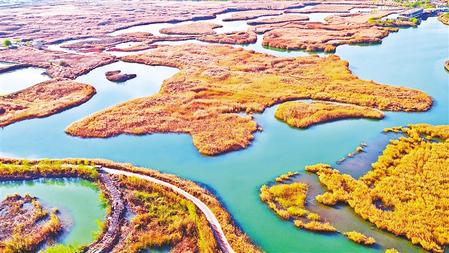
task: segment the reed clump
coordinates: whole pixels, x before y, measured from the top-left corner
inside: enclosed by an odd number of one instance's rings
[[[418,124],[405,127],[390,128],[385,130],[404,134],[401,138],[391,140],[377,161],[372,164],[371,170],[357,180],[350,176],[333,169],[328,165],[320,164],[307,167],[308,171],[317,174],[321,183],[327,188],[327,192],[316,197],[317,201],[327,205],[334,205],[339,202],[348,204],[362,218],[371,222],[381,229],[386,230],[398,236],[404,236],[414,244],[418,244],[425,249],[434,252],[443,252],[445,246],[449,244],[449,203],[447,199],[449,192],[449,169],[449,125],[436,126],[425,124]]]
[[[344,119],[368,118],[369,119],[381,119],[385,116],[381,111],[369,107],[323,102],[317,102],[307,103],[296,101],[282,103],[275,111],[275,117],[285,122],[292,127],[303,128],[307,128],[313,125]]]

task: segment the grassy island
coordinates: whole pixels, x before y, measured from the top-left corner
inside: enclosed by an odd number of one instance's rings
[[[202,154],[214,155],[247,147],[253,139],[253,133],[259,129],[251,115],[243,116],[236,113],[243,112],[249,114],[259,112],[272,105],[295,99],[311,99],[332,101],[369,107],[382,110],[399,111],[427,111],[432,103],[432,98],[420,91],[408,88],[385,85],[359,79],[352,74],[348,67],[348,63],[337,56],[321,57],[315,56],[291,58],[282,58],[228,46],[212,46],[187,44],[178,46],[161,46],[147,53],[122,57],[123,61],[154,65],[176,67],[181,70],[163,83],[160,91],[156,95],[131,100],[96,113],[70,125],[66,130],[68,134],[83,137],[109,137],[121,134],[144,134],[174,132],[191,134],[194,144]]]
[[[383,119],[384,115],[381,111],[372,108],[352,105],[337,104],[333,103],[319,102],[306,103],[302,102],[287,102],[280,105],[275,112],[275,117],[285,122],[292,127],[305,128],[309,127],[313,125],[342,119],[355,118]]]
[[[370,246],[375,244],[376,242],[374,238],[367,236],[361,233],[354,231],[350,231],[352,232],[348,232],[344,233],[345,236],[352,241],[353,241],[360,244]]]
[[[20,91],[4,96],[0,96],[0,127],[3,127],[25,119],[40,118],[49,116],[84,103],[90,99],[96,92],[95,88],[89,85],[69,80],[52,80],[40,83]]]
[[[223,26],[217,24],[204,22],[194,22],[196,23],[183,24],[161,29],[160,32],[164,34],[175,35],[200,35],[215,34],[215,31],[212,29],[218,28]]]
[[[449,204],[446,200],[449,193],[449,169],[449,125],[435,126],[424,124],[406,126],[385,130],[405,135],[397,139],[391,140],[377,161],[373,163],[370,171],[357,180],[332,168],[328,165],[320,164],[307,167],[308,171],[317,174],[321,183],[329,190],[316,198],[320,202],[327,205],[334,205],[338,203],[347,203],[358,215],[374,224],[379,228],[407,238],[414,244],[420,244],[424,249],[434,252],[444,252],[444,246],[449,245]]]
[[[2,158],[0,162],[0,180],[27,180],[43,178],[83,178],[94,182],[98,184],[105,198],[107,206],[107,218],[102,230],[93,243],[80,247],[85,252],[97,252],[105,249],[109,252],[140,252],[150,247],[170,246],[173,252],[222,252],[218,242],[215,237],[211,226],[203,213],[199,211],[198,207],[189,200],[169,188],[136,177],[117,174],[108,174],[97,169],[100,166],[147,176],[161,180],[182,189],[199,199],[212,210],[232,248],[237,252],[261,252],[250,240],[234,223],[230,215],[213,195],[193,182],[182,179],[173,175],[165,174],[149,169],[135,167],[129,164],[114,163],[106,160],[83,160],[75,159],[53,160],[19,160]],[[131,212],[132,216],[125,216],[124,207]],[[55,250],[62,246],[55,246]]]
[[[260,190],[260,197],[262,201],[280,217],[285,220],[292,220],[296,227],[318,232],[336,232],[336,229],[329,223],[322,220],[318,214],[307,210],[306,203],[308,185],[300,182],[289,182],[289,179],[297,175],[296,173],[288,173],[277,178],[275,184],[267,186],[268,185],[263,185]]]
[[[257,40],[257,35],[254,31],[248,30],[248,31],[224,33],[216,34],[204,35],[200,37],[197,38],[197,40],[207,42],[225,44],[246,44],[255,43]]]

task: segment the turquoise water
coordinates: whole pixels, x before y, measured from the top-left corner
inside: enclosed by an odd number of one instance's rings
[[[60,217],[62,221],[64,229],[62,233],[57,239],[58,242],[70,245],[82,245],[90,243],[93,238],[93,233],[99,230],[96,220],[104,220],[105,214],[105,210],[101,205],[99,201],[99,191],[96,185],[86,180],[72,180],[50,179],[44,180],[23,181],[9,182],[0,182],[0,201],[9,195],[17,193],[22,195],[28,194],[38,198],[42,205],[48,209],[57,208],[60,212]]]
[[[336,220],[343,220],[348,224],[346,228],[362,227],[384,244],[376,248],[367,248],[355,244],[338,235],[323,235],[295,229],[289,222],[280,221],[259,199],[258,194],[260,186],[272,180],[280,174],[293,170],[302,172],[305,165],[321,162],[333,163],[355,149],[361,143],[376,139],[384,128],[412,123],[449,124],[448,107],[448,76],[443,67],[443,63],[449,56],[448,29],[433,17],[415,29],[403,29],[385,39],[381,45],[369,46],[340,46],[335,54],[350,62],[350,68],[360,78],[421,89],[433,97],[435,102],[432,109],[425,113],[386,113],[386,118],[380,121],[366,120],[344,120],[316,126],[306,130],[293,129],[274,118],[274,107],[268,109],[262,114],[254,116],[264,131],[255,134],[255,140],[248,149],[214,157],[203,157],[192,145],[190,135],[158,134],[142,136],[132,136],[124,135],[108,139],[82,139],[65,135],[64,128],[72,122],[101,109],[132,98],[152,94],[157,91],[163,80],[177,72],[173,68],[155,67],[119,62],[97,69],[77,79],[97,87],[97,94],[90,101],[80,106],[48,118],[28,120],[6,127],[0,131],[0,155],[6,156],[39,158],[44,157],[59,158],[72,157],[105,158],[153,168],[206,184],[215,191],[238,223],[249,236],[267,252],[382,252],[382,247],[394,247],[404,252],[418,252],[419,248],[413,246],[406,241],[378,231],[355,217],[349,209],[341,208],[343,215],[336,216]],[[127,73],[135,73],[139,76],[123,84],[114,84],[104,79],[104,71],[120,69]],[[290,51],[271,51],[277,55],[292,56]],[[334,208],[326,213],[338,215]],[[262,48],[259,45],[251,45],[252,49]],[[339,228],[344,229],[345,223],[340,223]]]

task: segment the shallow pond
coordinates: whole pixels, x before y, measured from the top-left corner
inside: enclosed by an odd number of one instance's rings
[[[0,182],[0,200],[2,200],[7,196],[17,193],[23,196],[27,194],[38,198],[42,205],[48,209],[57,208],[60,212],[60,217],[64,225],[64,229],[61,235],[57,238],[57,242],[72,245],[82,245],[90,243],[93,238],[93,234],[100,230],[96,221],[105,219],[105,210],[101,205],[99,198],[100,193],[96,185],[88,181],[84,180],[47,179],[45,180],[19,181],[14,181]]]
[[[237,222],[250,237],[267,252],[382,252],[384,247],[394,247],[403,252],[420,252],[419,248],[404,240],[379,231],[368,224],[360,220],[346,207],[324,209],[314,206],[330,219],[335,219],[341,229],[356,228],[376,237],[383,247],[367,248],[351,242],[340,235],[324,235],[296,229],[291,223],[280,220],[258,199],[259,187],[290,170],[303,172],[306,165],[322,162],[332,164],[354,150],[361,142],[378,146],[377,138],[382,138],[383,128],[414,123],[449,124],[448,75],[442,66],[448,55],[447,28],[434,18],[430,18],[415,29],[402,29],[386,38],[382,44],[373,46],[342,46],[337,48],[336,54],[349,61],[351,70],[361,78],[374,80],[378,82],[411,87],[423,90],[434,98],[434,107],[427,113],[386,113],[385,120],[343,120],[313,127],[306,130],[293,129],[273,117],[275,106],[254,117],[264,130],[256,134],[254,143],[248,149],[214,157],[206,157],[199,154],[188,135],[176,134],[158,134],[142,136],[124,135],[107,139],[84,139],[67,136],[63,129],[72,122],[101,109],[129,99],[155,93],[164,79],[176,73],[177,69],[119,62],[97,69],[77,79],[92,84],[97,90],[97,95],[83,105],[47,118],[28,120],[6,127],[0,131],[0,155],[16,157],[44,157],[59,158],[72,157],[103,158],[132,163],[157,169],[206,184],[219,196]],[[136,73],[138,77],[121,84],[117,84],[107,81],[104,76],[104,71],[120,69],[126,73]],[[274,51],[262,47],[258,43],[246,47],[258,51],[269,51],[278,56],[297,56],[305,52]],[[316,184],[316,179],[311,176],[303,176]],[[315,191],[322,191],[318,186]]]

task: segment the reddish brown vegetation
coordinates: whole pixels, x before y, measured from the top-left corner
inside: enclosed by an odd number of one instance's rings
[[[220,25],[211,23],[203,22],[195,22],[193,23],[177,25],[171,27],[165,28],[160,29],[160,33],[172,35],[200,35],[215,34],[215,31],[212,29],[218,28],[223,26]]]
[[[234,13],[229,17],[223,19],[223,21],[232,21],[245,20],[252,19],[265,16],[281,15],[283,13],[282,11],[272,10],[258,10],[254,11],[242,11]]]
[[[49,80],[51,81],[43,82],[15,93],[4,96],[0,96],[0,127],[6,126],[15,122],[27,119],[45,117],[81,104],[89,100],[96,92],[92,86],[72,81]]]
[[[389,23],[373,22],[368,21],[385,16],[394,12],[379,11],[371,14],[349,14],[337,16],[331,16],[326,19],[327,23],[307,22],[294,22],[256,26],[256,32],[265,32],[263,40],[263,45],[277,48],[288,49],[300,49],[310,51],[318,51],[333,52],[337,46],[347,44],[380,43],[384,37],[388,36],[390,32],[394,32],[398,30],[396,27],[405,27],[416,26],[414,22],[398,21]]]
[[[0,50],[0,61],[5,61],[26,64],[35,67],[45,68],[49,76],[53,78],[64,78],[73,79],[96,68],[116,61],[115,57],[110,55],[101,53],[90,55],[83,55],[57,51],[45,50],[41,50],[31,47],[24,46],[16,49]]]
[[[99,37],[111,32],[128,27],[153,23],[172,22],[184,21],[201,18],[212,18],[219,13],[223,13],[232,10],[282,10],[287,8],[303,6],[295,2],[262,2],[258,1],[248,2],[229,1],[225,2],[186,2],[142,0],[134,0],[126,1],[126,8],[121,0],[113,0],[93,3],[81,1],[64,1],[54,2],[50,5],[45,2],[34,1],[30,4],[14,8],[0,8],[0,33],[5,37],[18,38],[26,40],[41,40],[47,43],[54,43],[59,41],[92,37]],[[107,9],[107,15],[98,15],[103,13]]]
[[[120,70],[116,70],[114,71],[107,71],[105,74],[106,78],[110,81],[115,82],[124,82],[128,80],[132,79],[136,77],[136,74],[122,74]]]
[[[364,6],[354,5],[350,5],[346,4],[342,5],[332,4],[319,4],[306,9],[288,10],[285,12],[290,13],[306,13],[304,14],[313,13],[349,13],[350,10],[354,8],[360,8]]]
[[[251,31],[247,31],[245,32],[235,32],[218,34],[201,36],[196,40],[207,42],[226,44],[244,44],[255,43],[257,40],[257,35],[255,32]]]
[[[274,17],[261,19],[247,22],[248,25],[258,25],[273,24],[289,22],[298,21],[306,21],[310,19],[308,17],[304,15],[284,14],[279,16]]]

